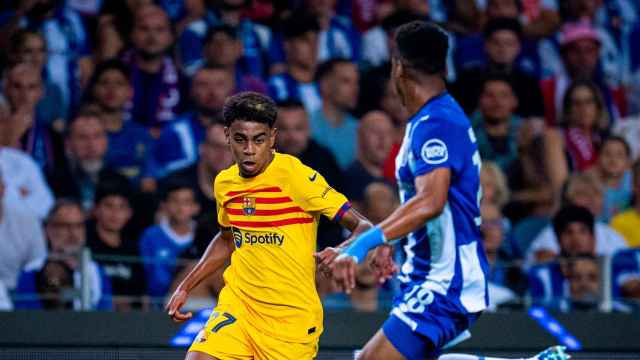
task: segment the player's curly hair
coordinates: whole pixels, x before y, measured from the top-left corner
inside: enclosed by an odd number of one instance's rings
[[[267,96],[256,92],[242,92],[228,98],[225,102],[222,113],[224,125],[228,127],[235,121],[239,120],[257,122],[267,124],[270,128],[273,127],[277,117],[277,108],[275,102]]]
[[[428,75],[443,74],[446,70],[446,61],[448,49],[448,36],[447,32],[437,25],[433,23],[422,21],[413,21],[399,27],[396,32],[395,39],[399,55],[408,65],[421,72]]]

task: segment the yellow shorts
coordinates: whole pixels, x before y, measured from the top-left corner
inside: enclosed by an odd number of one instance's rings
[[[219,303],[213,311],[204,327],[197,336],[188,351],[202,352],[221,360],[242,360],[246,359],[265,360],[303,360],[315,358],[318,348],[317,340],[310,343],[294,343],[276,339],[261,332],[249,323],[244,315],[244,305],[230,299],[225,300],[221,295],[220,300],[227,303]]]

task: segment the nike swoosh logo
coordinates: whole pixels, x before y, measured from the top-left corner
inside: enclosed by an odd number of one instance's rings
[[[313,182],[315,181],[317,176],[317,172],[315,172],[311,177],[310,175],[309,179],[312,183]]]

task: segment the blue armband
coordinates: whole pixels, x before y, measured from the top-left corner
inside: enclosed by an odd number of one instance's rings
[[[384,244],[386,240],[384,235],[380,227],[376,226],[359,235],[343,252],[346,255],[354,257],[357,263],[360,263],[366,258],[368,251],[380,245]]]

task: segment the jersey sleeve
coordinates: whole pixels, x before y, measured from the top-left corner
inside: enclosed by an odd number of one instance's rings
[[[219,181],[219,176],[217,176],[214,181],[213,188],[216,203],[217,213],[217,222],[221,228],[231,228],[230,222],[227,211],[224,206],[224,199],[222,196],[222,186]]]
[[[437,118],[431,118],[418,123],[414,128],[411,139],[411,149],[413,161],[411,167],[415,176],[420,176],[442,167],[450,168],[452,172],[456,172],[462,168],[463,155],[466,151],[465,146],[470,146],[469,141],[463,141],[470,135],[460,130],[456,125],[447,125],[447,123]]]
[[[292,192],[299,206],[308,212],[315,213],[320,213],[330,219],[338,222],[351,205],[347,198],[341,193],[337,191],[329,185],[323,176],[316,171],[300,163],[299,165],[293,168],[291,182],[292,188]]]

